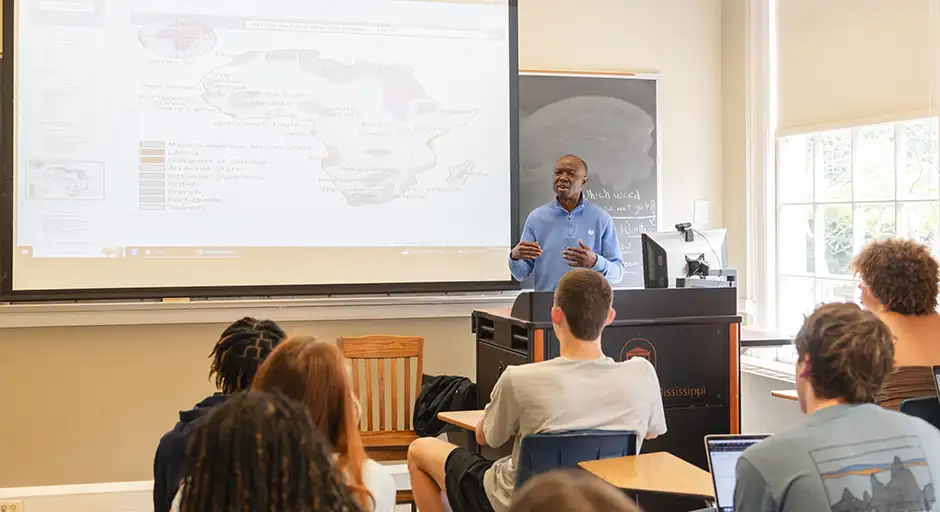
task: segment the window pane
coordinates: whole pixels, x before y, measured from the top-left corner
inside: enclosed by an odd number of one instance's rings
[[[813,201],[813,137],[806,135],[781,138],[778,146],[779,150],[778,177],[778,202],[782,204],[793,203],[808,203]]]
[[[850,201],[852,193],[851,170],[851,130],[839,130],[820,134],[817,141],[815,156],[816,185],[815,190],[816,202]]]
[[[938,171],[938,118],[930,118],[903,123],[899,136],[899,160],[897,194],[898,199],[936,199],[940,190],[940,171]]]
[[[897,232],[896,227],[895,207],[893,203],[883,203],[879,204],[856,204],[855,209],[854,221],[855,245],[854,252],[858,252],[869,242],[873,240],[895,237]]]
[[[899,217],[898,236],[905,238],[913,239],[935,248],[938,238],[938,221],[940,221],[940,204],[936,201],[899,204]]]
[[[815,286],[813,278],[795,277],[781,277],[778,301],[780,308],[779,328],[785,332],[797,332],[804,322],[804,315],[810,314],[815,306]]]
[[[896,180],[894,170],[895,162],[894,141],[895,137],[893,124],[882,124],[859,128],[856,132],[855,142],[852,151],[854,157],[853,172],[854,196],[852,201],[894,200],[894,189]]]
[[[816,279],[816,303],[846,302],[858,302],[859,296],[857,283],[853,280],[842,280]]]
[[[807,205],[805,206],[784,206],[779,209],[778,232],[778,269],[783,274],[804,274],[811,275],[815,272],[814,257],[814,206]]]
[[[817,267],[816,271],[817,275],[851,275],[849,264],[853,254],[853,234],[852,207],[849,203],[840,205],[827,205],[817,206],[815,214],[816,261],[821,262]]]

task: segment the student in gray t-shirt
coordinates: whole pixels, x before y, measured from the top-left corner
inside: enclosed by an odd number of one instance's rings
[[[512,455],[495,462],[435,438],[424,438],[414,441],[407,452],[412,489],[418,508],[423,512],[443,511],[441,492],[445,492],[447,501],[454,512],[506,512],[510,506],[522,436],[535,433],[587,429],[632,430],[637,433],[637,452],[644,439],[651,439],[666,432],[661,392],[654,367],[642,357],[619,363],[603,355],[600,340],[603,328],[613,320],[612,290],[603,275],[588,269],[576,269],[565,273],[556,289],[552,318],[561,356],[549,361],[507,368],[497,381],[481,422],[476,429],[476,438],[481,445],[498,446],[514,441]]]
[[[883,409],[873,404],[885,378],[892,370],[894,362],[893,338],[887,326],[873,314],[853,304],[828,304],[820,307],[806,321],[795,341],[799,357],[796,370],[796,386],[801,408],[808,416],[802,424],[770,437],[745,451],[737,464],[734,511],[761,512],[938,511],[936,485],[940,480],[940,431],[920,419]]]

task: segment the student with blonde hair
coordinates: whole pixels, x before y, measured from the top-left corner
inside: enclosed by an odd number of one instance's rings
[[[558,470],[539,475],[528,481],[517,493],[510,508],[510,512],[640,512],[635,504],[620,490],[594,476],[579,470]]]
[[[352,392],[343,356],[338,347],[331,343],[318,341],[311,337],[295,337],[285,341],[268,357],[258,372],[253,384],[254,389],[279,392],[304,404],[310,412],[313,422],[334,448],[337,465],[346,476],[346,483],[365,511],[390,512],[394,509],[396,488],[390,473],[385,467],[367,457],[359,431],[359,416],[356,398]]]

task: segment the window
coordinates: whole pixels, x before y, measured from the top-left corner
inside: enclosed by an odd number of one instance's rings
[[[777,327],[788,332],[795,332],[802,325],[803,317],[824,301],[858,301],[858,288],[850,267],[851,257],[870,240],[895,236],[914,239],[930,244],[936,254],[940,240],[940,168],[938,158],[938,117],[894,123],[882,124],[779,138],[777,142],[776,205],[776,281]]]

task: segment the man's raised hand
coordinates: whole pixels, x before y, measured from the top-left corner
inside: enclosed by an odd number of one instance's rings
[[[534,260],[543,253],[538,243],[539,242],[530,242],[522,241],[511,250],[511,258],[514,260]]]

